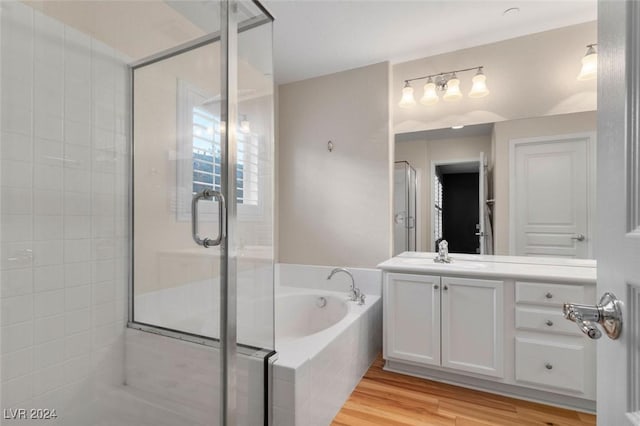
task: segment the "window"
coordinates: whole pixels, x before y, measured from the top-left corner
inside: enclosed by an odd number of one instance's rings
[[[193,184],[192,193],[194,194],[208,188],[219,191],[221,182],[220,122],[216,116],[202,107],[192,107],[192,180]],[[238,204],[253,205],[258,205],[257,192],[258,146],[256,137],[252,135],[249,128],[245,126],[239,130],[237,136],[238,144],[236,182],[236,197]]]
[[[442,218],[443,192],[443,187],[439,176],[435,173],[434,178],[434,241],[437,241],[443,237]]]
[[[221,191],[221,140],[219,110],[219,103],[210,100],[196,88],[183,81],[178,81],[178,151],[177,214],[179,220],[190,220],[190,201],[194,194],[208,188]],[[259,186],[259,149],[258,136],[251,131],[247,118],[243,117],[243,126],[238,126],[237,144],[236,197],[239,217],[246,216],[254,216],[260,213],[261,204]],[[203,203],[201,208],[203,220],[215,220],[216,209]]]

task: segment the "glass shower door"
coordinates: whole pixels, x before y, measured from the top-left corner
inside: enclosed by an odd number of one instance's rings
[[[206,382],[216,393],[215,406],[201,413],[224,422],[252,425],[262,424],[266,416],[265,395],[268,390],[264,360],[273,353],[273,168],[273,84],[271,54],[271,18],[253,2],[223,3],[219,4],[223,30],[210,36],[135,64],[132,68],[134,172],[133,177],[133,277],[131,327],[208,346],[202,355],[216,367]]]
[[[253,1],[61,1],[31,2],[0,0],[0,332],[0,406],[3,424],[47,423],[68,426],[262,425],[267,421],[267,361],[273,349],[273,190],[273,90],[271,56],[271,17]],[[218,191],[226,197],[226,211],[208,197],[199,204],[199,235],[216,240],[222,219],[226,233],[219,246],[202,248],[192,238],[191,211],[192,196],[204,190]]]

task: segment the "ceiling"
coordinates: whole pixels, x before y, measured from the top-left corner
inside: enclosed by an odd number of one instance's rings
[[[394,63],[425,57],[594,20],[597,16],[596,0],[539,0],[519,1],[499,0],[495,1],[473,0],[424,0],[420,1],[386,0],[264,0],[264,4],[276,18],[274,29],[274,55],[276,83],[282,84],[359,67],[388,60]],[[503,13],[507,8],[519,8],[519,12]]]
[[[597,17],[596,0],[413,0],[262,0],[263,4],[276,18],[274,29],[274,63],[276,84],[282,84],[386,61],[396,63],[480,45],[593,20]],[[134,59],[162,50],[215,30],[218,20],[216,0],[119,1],[115,0],[79,2],[40,0],[23,0],[40,10],[103,41]],[[520,8],[516,13],[503,13],[507,8]],[[253,16],[257,9],[246,12]]]

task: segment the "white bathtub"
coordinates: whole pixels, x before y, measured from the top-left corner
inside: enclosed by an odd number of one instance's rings
[[[275,305],[275,348],[278,355],[273,367],[273,406],[274,426],[323,426],[328,425],[382,348],[381,271],[350,268],[357,284],[367,295],[365,304],[361,306],[347,300],[348,279],[346,275],[337,276],[329,282],[326,278],[332,267],[300,265],[278,265]],[[218,286],[216,282],[203,281],[136,296],[136,316],[145,322],[189,331],[196,334],[215,336],[218,331]],[[270,286],[243,286],[239,290],[238,315],[238,337],[241,342],[255,346],[269,348],[273,343],[273,311]],[[327,302],[324,307],[318,306],[321,296]]]
[[[275,340],[281,345],[289,341],[312,335],[327,329],[345,318],[349,310],[346,298],[340,295],[328,294],[317,294],[313,292],[292,292],[292,288],[288,293],[280,293],[275,300]],[[282,292],[285,288],[281,286],[280,291]]]
[[[278,287],[276,299],[276,310],[275,319],[277,360],[274,365],[273,397],[274,415],[274,426],[328,426],[381,349],[381,300],[379,295],[368,294],[364,306],[348,301],[347,292],[339,292],[289,287]]]

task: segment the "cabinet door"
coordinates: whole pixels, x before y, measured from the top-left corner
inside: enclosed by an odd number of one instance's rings
[[[460,370],[503,378],[504,338],[503,319],[504,315],[503,296],[503,282],[499,281],[442,277],[442,366]]]
[[[408,274],[386,274],[384,300],[384,357],[424,364],[440,365],[440,277]]]

